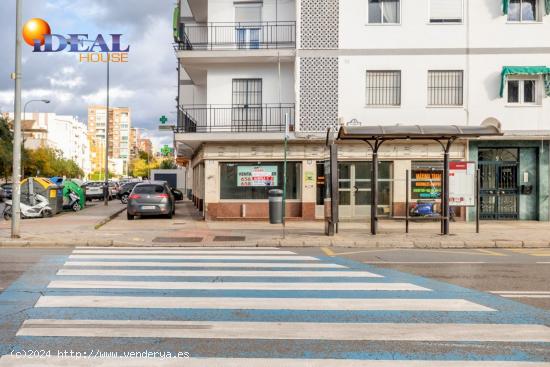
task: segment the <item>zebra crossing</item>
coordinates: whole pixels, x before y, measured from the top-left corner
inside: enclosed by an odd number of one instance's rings
[[[337,258],[304,255],[276,248],[217,247],[201,248],[141,247],[112,248],[77,247],[65,258],[17,329],[13,350],[0,357],[0,367],[39,366],[218,366],[252,366],[405,367],[550,366],[550,315],[546,312],[492,294],[478,292],[420,277]],[[43,358],[21,358],[19,351],[41,350],[53,352]],[[68,356],[58,352],[68,350],[78,354]]]

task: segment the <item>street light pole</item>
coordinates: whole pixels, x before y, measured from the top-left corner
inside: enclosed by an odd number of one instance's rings
[[[105,137],[105,182],[104,201],[104,205],[108,207],[109,197],[109,169],[108,165],[109,161],[109,143],[108,139],[109,133],[110,101],[110,96],[109,92],[110,84],[110,56],[108,52],[107,53],[107,104],[107,111]]]
[[[22,0],[16,0],[16,19],[15,62],[15,72],[11,77],[15,80],[14,113],[14,123],[13,160],[12,175],[13,173],[12,183],[13,181],[12,204],[11,238],[20,238],[20,196],[21,190],[20,186],[21,170],[21,91],[22,43],[22,37],[21,33],[22,27]]]

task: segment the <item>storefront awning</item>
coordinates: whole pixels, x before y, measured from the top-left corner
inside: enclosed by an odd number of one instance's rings
[[[550,68],[545,66],[504,66],[501,73],[500,96],[502,98],[504,94],[504,90],[507,76],[510,75],[544,75],[545,91],[547,96],[550,96]]]
[[[498,127],[489,125],[485,126],[459,126],[453,125],[429,126],[415,125],[403,126],[399,125],[389,126],[377,126],[342,126],[339,131],[338,136],[338,140],[389,140],[408,139],[415,140],[471,138],[486,136],[498,136],[503,134]]]
[[[509,10],[510,0],[502,0],[502,6],[503,12],[504,14],[508,14]],[[544,0],[545,8],[545,14],[548,15],[550,14],[550,0]]]

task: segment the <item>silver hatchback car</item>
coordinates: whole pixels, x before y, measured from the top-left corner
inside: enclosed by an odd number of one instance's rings
[[[148,181],[136,185],[128,198],[127,209],[127,220],[133,220],[135,216],[156,216],[161,215],[171,219],[175,212],[175,199],[168,185],[162,181]]]

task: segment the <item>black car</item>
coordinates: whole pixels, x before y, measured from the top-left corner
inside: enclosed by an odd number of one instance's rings
[[[128,204],[128,198],[130,195],[135,186],[141,182],[131,182],[129,183],[123,184],[117,194],[117,198],[124,204]]]
[[[182,201],[184,197],[183,192],[175,188],[170,187],[170,189],[173,195],[175,200],[178,201]]]
[[[5,199],[7,199],[11,200],[12,198],[12,183],[5,183],[0,186],[2,188]]]

